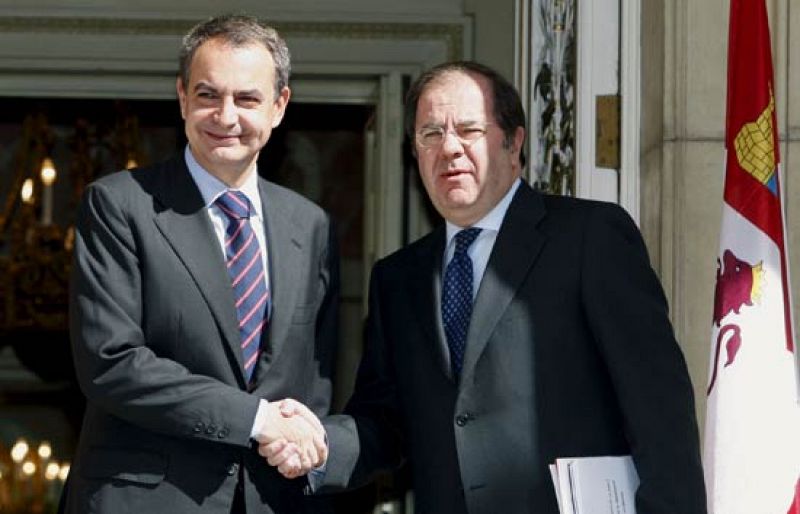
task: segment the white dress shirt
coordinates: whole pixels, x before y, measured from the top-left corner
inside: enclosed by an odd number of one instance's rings
[[[482,230],[475,240],[469,247],[467,251],[473,266],[473,286],[472,297],[474,301],[489,260],[494,244],[507,211],[513,197],[520,185],[520,178],[512,184],[507,193],[489,213],[472,226]],[[442,281],[447,265],[453,257],[455,252],[455,235],[460,231],[469,227],[460,227],[446,220],[446,240],[445,251],[443,260]]]

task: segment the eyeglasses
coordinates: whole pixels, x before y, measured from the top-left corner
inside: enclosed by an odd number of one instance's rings
[[[471,145],[486,135],[488,126],[493,124],[486,121],[486,123],[472,123],[454,126],[454,130],[445,129],[443,126],[435,126],[425,127],[419,130],[415,134],[415,138],[418,145],[424,148],[435,148],[441,146],[445,139],[447,134],[452,133],[464,147]]]

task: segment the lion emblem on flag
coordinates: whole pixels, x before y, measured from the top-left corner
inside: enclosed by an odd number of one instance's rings
[[[731,334],[726,343],[726,359],[724,367],[733,364],[742,343],[740,327],[735,323],[726,323],[723,327],[722,322],[732,313],[738,315],[744,306],[752,306],[760,302],[764,278],[763,262],[752,265],[736,256],[729,248],[723,252],[722,262],[718,258],[714,304],[713,323],[719,328],[714,356],[713,367],[707,393],[710,395],[717,377],[722,342],[729,333]]]

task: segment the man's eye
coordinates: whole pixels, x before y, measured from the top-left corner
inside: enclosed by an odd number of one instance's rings
[[[433,139],[440,138],[442,135],[442,131],[435,129],[431,129],[427,130],[424,130],[420,132],[420,136],[424,139]]]
[[[254,107],[258,106],[260,102],[258,98],[254,97],[241,97],[237,99],[237,100],[240,105],[247,107]]]
[[[459,131],[461,135],[469,136],[470,135],[474,136],[476,135],[480,135],[484,133],[484,129],[481,127],[476,126],[472,127],[462,127]]]
[[[442,141],[442,132],[429,132],[421,134],[421,143],[426,146],[430,146],[437,145]]]

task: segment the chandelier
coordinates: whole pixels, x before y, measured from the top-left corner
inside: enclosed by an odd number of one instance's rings
[[[71,375],[71,361],[68,337],[68,301],[69,279],[74,238],[74,217],[81,194],[86,185],[103,171],[98,160],[99,148],[114,155],[118,168],[131,168],[141,161],[137,117],[127,113],[123,104],[117,104],[118,113],[114,127],[105,131],[83,119],[77,120],[70,134],[58,141],[43,111],[27,115],[22,124],[22,133],[13,158],[10,184],[0,209],[0,341],[12,346],[19,361],[45,381],[68,379]],[[57,141],[68,150],[57,157],[54,153]]]

